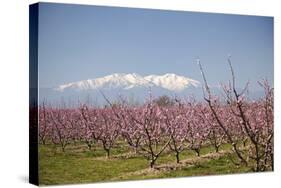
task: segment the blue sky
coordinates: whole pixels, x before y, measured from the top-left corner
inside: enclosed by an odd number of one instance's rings
[[[273,85],[273,18],[269,17],[200,13],[176,11],[122,8],[41,3],[39,10],[39,81],[40,87],[51,87],[70,82],[100,77],[114,73],[130,73],[134,72],[143,75],[155,74],[174,73],[192,78],[201,82],[202,78],[195,58],[200,58],[208,79],[211,85],[217,85],[220,81],[227,82],[230,78],[230,73],[227,64],[227,56],[231,53],[233,65],[236,71],[238,87],[242,87],[247,80],[251,80],[252,88],[256,89],[256,81],[266,77]]]

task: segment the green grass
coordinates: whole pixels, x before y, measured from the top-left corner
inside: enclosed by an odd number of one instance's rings
[[[175,170],[149,170],[149,163],[143,156],[139,155],[126,158],[122,157],[121,154],[128,153],[130,149],[119,144],[117,147],[112,150],[110,159],[105,159],[105,153],[100,146],[90,151],[83,145],[79,144],[75,145],[67,146],[65,153],[61,152],[60,148],[56,148],[52,145],[39,145],[39,181],[41,185],[59,184],[82,183],[99,182],[121,180],[130,180],[156,178],[178,177],[187,176],[210,175],[217,174],[236,173],[249,172],[250,170],[245,167],[236,167],[225,155],[218,158],[203,160],[201,162],[193,151],[187,150],[181,153],[180,160],[193,159],[200,161],[193,165],[187,165]],[[175,155],[172,153],[165,153],[157,160],[156,165],[157,166],[165,164],[175,164]],[[208,153],[214,152],[214,147],[204,147],[201,152],[202,157],[203,156]],[[230,149],[230,145],[224,145],[221,149],[226,150]],[[137,173],[143,171],[145,173]]]

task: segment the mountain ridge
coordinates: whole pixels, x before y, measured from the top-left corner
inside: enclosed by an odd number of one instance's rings
[[[200,86],[200,82],[196,80],[183,76],[178,75],[173,73],[167,73],[163,75],[159,75],[151,74],[153,75],[142,76],[136,73],[114,73],[106,76],[93,79],[82,80],[80,81],[63,84],[53,89],[62,92],[69,89],[79,91],[105,89],[113,89],[120,88],[126,90],[137,88],[142,88],[157,87],[171,91],[179,92],[191,87],[197,88]]]

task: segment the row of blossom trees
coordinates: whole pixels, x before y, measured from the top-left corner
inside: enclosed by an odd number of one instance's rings
[[[265,97],[259,100],[250,102],[244,99],[233,99],[227,103],[211,98],[206,98],[208,104],[191,100],[186,101],[175,99],[173,105],[160,105],[150,98],[143,106],[131,106],[124,100],[116,106],[108,101],[109,105],[103,108],[91,107],[84,104],[77,108],[56,108],[47,106],[43,103],[39,109],[39,138],[41,143],[51,142],[61,147],[63,152],[69,144],[77,142],[84,143],[90,151],[93,146],[101,146],[104,150],[107,157],[110,157],[110,153],[117,141],[119,141],[131,148],[137,154],[142,155],[148,159],[150,163],[150,167],[153,168],[158,158],[165,152],[169,152],[174,153],[176,162],[180,163],[180,156],[181,152],[188,149],[194,151],[200,157],[200,151],[203,146],[214,146],[214,151],[219,152],[220,146],[224,143],[230,143],[236,156],[232,161],[236,163],[239,162],[244,165],[254,165],[253,170],[258,171],[273,169],[273,95],[272,90],[265,82],[260,84],[265,88]]]

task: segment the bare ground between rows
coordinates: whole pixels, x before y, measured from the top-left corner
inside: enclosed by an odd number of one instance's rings
[[[112,179],[113,180],[123,179],[132,176],[136,176],[155,175],[160,174],[164,172],[175,170],[179,170],[183,168],[184,167],[192,167],[201,163],[215,159],[217,159],[223,156],[232,153],[229,151],[221,151],[217,153],[210,153],[197,157],[181,160],[180,163],[174,163],[176,162],[171,163],[158,165],[153,168],[148,168],[140,170],[133,172],[126,173]]]

